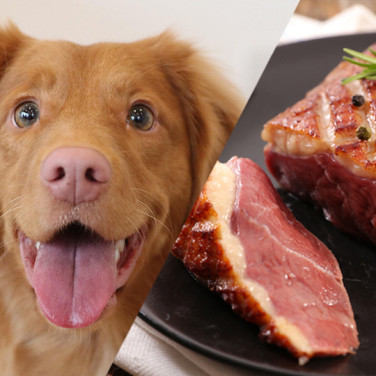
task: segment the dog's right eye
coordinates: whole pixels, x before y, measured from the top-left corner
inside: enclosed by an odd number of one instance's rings
[[[24,102],[17,107],[14,114],[14,122],[17,127],[22,128],[27,128],[31,126],[36,122],[38,121],[39,117],[39,109],[38,105],[34,102]]]
[[[128,114],[127,118],[127,122],[133,127],[141,131],[146,131],[150,130],[153,126],[154,122],[154,117],[152,111],[145,105],[141,104],[137,104],[132,106]]]

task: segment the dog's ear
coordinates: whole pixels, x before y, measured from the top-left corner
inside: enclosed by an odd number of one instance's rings
[[[192,199],[197,197],[201,188],[219,156],[235,125],[245,105],[245,101],[234,86],[225,78],[216,65],[207,58],[201,55],[191,44],[177,40],[170,32],[166,32],[153,39],[154,47],[158,53],[162,68],[177,96],[180,100],[188,128],[188,132],[190,136],[192,173],[193,183]]]
[[[17,54],[17,53],[28,38],[13,24],[9,23],[6,27],[0,27],[0,79],[13,59]]]

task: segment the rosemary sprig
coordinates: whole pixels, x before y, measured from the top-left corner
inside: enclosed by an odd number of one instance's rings
[[[344,47],[343,51],[353,57],[344,56],[343,59],[353,64],[363,67],[363,71],[357,74],[342,80],[342,84],[346,84],[353,81],[363,79],[376,80],[376,51],[370,48],[369,49],[373,56],[367,55],[363,53],[350,49]]]

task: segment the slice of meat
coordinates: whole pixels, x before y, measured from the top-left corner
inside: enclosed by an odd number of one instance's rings
[[[376,209],[375,205],[376,189],[376,180],[356,175],[337,161],[334,155],[327,153],[322,153],[310,156],[296,156],[278,152],[269,144],[265,149],[265,159],[269,170],[283,188],[292,192],[301,198],[313,201],[323,210],[325,217],[339,229],[363,240],[376,242]]]
[[[307,93],[306,97],[265,124],[261,137],[268,142],[265,152],[267,166],[283,188],[287,189],[300,196],[314,201],[317,206],[322,208],[328,220],[340,229],[358,237],[376,242],[376,202],[373,198],[376,187],[376,81],[360,80],[343,85],[340,80],[360,72],[362,68],[343,61],[329,74],[322,83]]]
[[[333,356],[352,352],[358,347],[357,330],[348,296],[342,282],[342,277],[337,261],[328,248],[298,222],[284,204],[265,173],[252,161],[234,157],[226,164],[217,163],[199,197],[173,248],[173,254],[181,260],[189,271],[232,306],[233,310],[245,319],[261,326],[261,336],[267,341],[287,348],[302,364],[313,356]]]

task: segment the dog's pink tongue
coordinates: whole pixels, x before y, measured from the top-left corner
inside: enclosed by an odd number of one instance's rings
[[[84,327],[91,324],[97,320],[114,293],[117,273],[113,243],[106,242],[100,239],[87,236],[75,237],[61,238],[40,246],[34,267],[32,283],[36,293],[39,305],[45,315],[54,324],[62,327],[73,328]]]

